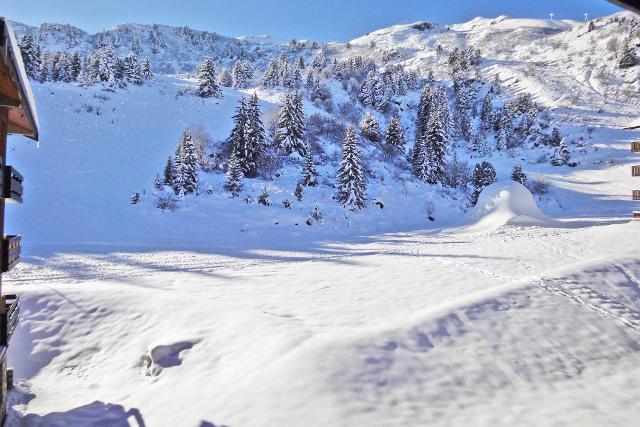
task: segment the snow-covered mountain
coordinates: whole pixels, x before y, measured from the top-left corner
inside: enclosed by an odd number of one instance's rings
[[[120,425],[142,417],[147,425],[346,425],[632,425],[638,416],[640,287],[637,255],[633,254],[638,224],[628,221],[632,210],[630,164],[640,163],[628,149],[640,131],[623,130],[640,112],[640,65],[620,67],[621,51],[640,53],[639,18],[623,12],[587,23],[496,17],[449,25],[420,22],[380,29],[350,41],[326,44],[261,37],[231,37],[179,27],[124,24],[93,35],[67,25],[45,24],[37,28],[13,23],[19,38],[29,33],[48,61],[59,51],[90,58],[104,47],[113,48],[120,59],[132,52],[140,59],[149,58],[154,76],[138,85],[99,81],[32,81],[41,122],[40,144],[10,137],[8,159],[25,177],[25,204],[7,206],[7,231],[23,234],[23,261],[2,285],[22,294],[22,318],[9,349],[16,380],[10,421],[30,425]],[[300,201],[295,191],[307,159],[295,154],[274,156],[257,177],[245,178],[239,197],[231,198],[225,186],[230,151],[228,141],[240,101],[256,93],[269,145],[274,144],[279,113],[289,87],[262,83],[271,66],[284,62],[300,70],[305,142],[317,169],[318,186],[304,186]],[[348,123],[376,121],[382,134],[397,116],[407,142],[401,151],[391,151],[364,126],[356,135],[366,184],[365,208],[353,211],[335,201],[343,140]],[[421,94],[425,85],[442,96],[438,121],[449,107],[446,154],[447,180],[433,184],[417,176],[412,164]],[[198,172],[198,194],[177,195],[154,184],[187,128],[211,138],[205,146],[207,165]],[[251,65],[253,76],[240,87],[221,86],[221,97],[197,97],[196,67],[209,56],[219,75],[243,60]],[[469,175],[491,163],[499,180],[478,195]],[[155,206],[163,193],[175,198],[177,209],[165,212]],[[527,175],[527,188],[510,180],[516,165]],[[554,165],[560,139],[569,159]],[[492,109],[492,120],[482,118],[486,98]],[[459,111],[468,112],[467,135]],[[503,139],[510,122],[514,136]],[[270,203],[257,203],[265,191]],[[362,90],[369,84],[382,92]]]

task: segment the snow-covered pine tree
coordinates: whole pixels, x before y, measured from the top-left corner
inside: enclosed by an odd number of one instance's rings
[[[625,38],[620,48],[618,55],[618,64],[619,68],[627,68],[635,66],[638,62],[638,58],[635,53],[633,49],[630,47],[630,43],[629,38]]]
[[[69,64],[70,76],[73,81],[77,81],[81,72],[82,68],[82,64],[79,53],[76,50],[71,56],[69,60]]]
[[[95,55],[96,59],[97,73],[97,80],[104,82],[112,81],[115,77],[119,63],[117,55],[113,47],[109,46],[104,46],[97,51]]]
[[[511,147],[513,135],[513,118],[511,109],[509,106],[505,105],[500,114],[499,129],[498,135],[496,141],[496,150],[503,151]]]
[[[191,133],[189,130],[185,130],[177,147],[177,151],[175,167],[175,183],[178,193],[185,195],[197,192],[198,178],[198,161],[196,156]]]
[[[235,89],[239,89],[248,88],[249,82],[253,77],[253,70],[250,65],[248,61],[244,60],[238,60],[234,65],[231,72],[233,84],[232,87]]]
[[[304,60],[302,56],[298,56],[296,60],[296,68],[300,69],[298,70],[303,70],[305,69],[305,65]]]
[[[474,132],[471,119],[472,111],[472,107],[475,102],[476,95],[471,80],[466,79],[454,82],[454,91],[456,96],[455,109],[455,113],[457,129],[457,134],[467,141],[471,140],[471,138]]]
[[[490,92],[495,93],[493,94],[499,95],[501,92],[501,81],[500,77],[498,73],[494,74],[494,79],[491,85]]]
[[[59,61],[58,80],[67,83],[73,81],[70,64],[70,58],[65,52],[60,53]]]
[[[556,147],[560,146],[561,143],[563,139],[559,129],[560,128],[554,127],[552,131],[552,133],[549,139],[548,138],[549,144],[550,145]]]
[[[296,66],[291,71],[291,86],[296,89],[299,89],[302,85],[302,75],[300,70],[301,69]]]
[[[554,166],[562,166],[567,164],[570,158],[570,154],[567,147],[564,137],[556,148],[554,153],[551,159],[551,164]]]
[[[38,71],[37,80],[38,81],[42,83],[47,82],[50,78],[50,74],[49,65],[47,60],[47,56],[45,52],[42,52],[40,58],[40,67]]]
[[[37,79],[39,68],[37,62],[40,60],[37,56],[36,47],[31,33],[29,31],[23,35],[18,44],[21,54],[23,61],[25,71],[28,77],[33,79]]]
[[[159,176],[157,175],[154,181],[154,188],[157,190],[161,190],[163,189],[163,185],[162,181],[161,181]]]
[[[234,152],[232,150],[231,156],[228,163],[226,175],[226,180],[224,186],[225,190],[231,193],[231,197],[234,198],[239,194],[242,188],[243,184],[243,176],[244,174],[239,159],[236,157]]]
[[[425,85],[422,90],[417,110],[417,114],[415,128],[415,140],[418,141],[423,133],[426,132],[430,117],[430,113],[432,105],[432,96],[431,89],[429,85]]]
[[[232,87],[233,84],[233,80],[231,72],[227,69],[226,68],[221,71],[219,79],[219,85],[223,87]]]
[[[378,142],[382,141],[382,136],[380,126],[378,121],[370,112],[366,112],[365,114],[359,123],[359,127],[362,135],[363,136],[370,141],[374,142]]]
[[[307,147],[302,173],[302,177],[301,181],[302,185],[307,186],[315,187],[318,183],[317,178],[318,174],[315,167],[313,156]]]
[[[527,181],[527,177],[523,170],[521,166],[517,165],[513,167],[511,175],[511,180],[512,180],[521,184],[525,185]]]
[[[124,65],[124,78],[127,83],[138,85],[142,84],[142,77],[141,68],[138,62],[138,60],[134,53],[130,53],[125,57],[123,65]]]
[[[315,80],[314,75],[312,71],[310,71],[307,75],[305,86],[306,89],[310,90],[314,87],[315,83]]]
[[[262,86],[266,88],[274,88],[280,86],[280,74],[278,64],[275,60],[269,63],[265,72],[263,76],[262,82]]]
[[[338,185],[338,192],[335,198],[344,206],[353,210],[357,210],[365,207],[366,187],[365,179],[359,152],[357,145],[357,137],[354,125],[350,124],[347,130],[342,146],[342,153],[340,166],[337,173]]]
[[[430,184],[442,183],[445,176],[445,156],[447,149],[447,135],[444,126],[443,115],[440,111],[440,107],[434,106],[427,132],[421,136],[425,140],[426,150],[426,159],[423,179]]]
[[[205,98],[211,97],[222,98],[222,93],[217,83],[216,78],[215,67],[212,58],[207,58],[199,65],[197,74],[198,82],[198,87],[196,91],[197,96]]]
[[[60,81],[61,75],[61,59],[60,52],[56,52],[50,56],[50,76],[53,81]]]
[[[390,149],[390,151],[401,152],[404,150],[405,141],[403,129],[401,125],[400,118],[397,114],[394,114],[391,119],[385,133],[385,140],[386,144]]]
[[[247,105],[246,134],[246,142],[243,168],[247,177],[255,177],[258,173],[258,166],[266,148],[266,135],[262,119],[262,114],[260,110],[257,95],[254,93],[250,98]]]
[[[491,184],[496,181],[496,173],[495,169],[491,163],[484,161],[481,163],[476,165],[472,177],[472,184],[474,188],[474,192],[471,196],[471,200],[470,201],[472,205],[475,205],[482,190],[487,186]]]
[[[141,65],[141,72],[142,76],[145,80],[149,80],[153,78],[153,75],[150,62],[148,58],[146,56]]]
[[[480,114],[480,126],[483,131],[487,131],[491,129],[494,120],[493,113],[494,115],[493,109],[491,92],[488,92],[483,99]]]
[[[131,204],[138,204],[140,200],[140,194],[137,192],[136,192],[132,195],[131,200]]]
[[[262,189],[261,193],[258,198],[258,204],[260,204],[264,206],[271,206],[271,202],[269,196],[266,186]]]
[[[278,124],[277,123],[276,141],[278,148],[287,155],[295,151],[299,153],[301,156],[305,156],[305,146],[303,142],[304,130],[304,114],[302,110],[302,97],[299,92],[294,95],[287,93],[284,96],[283,104],[280,110]]]
[[[301,182],[299,181],[296,185],[296,187],[294,192],[294,196],[295,196],[297,201],[299,202],[302,200],[303,194],[303,186]]]

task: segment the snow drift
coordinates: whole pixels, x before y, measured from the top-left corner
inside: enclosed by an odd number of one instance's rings
[[[506,224],[525,224],[548,225],[554,222],[545,215],[537,205],[530,191],[523,185],[517,182],[509,180],[492,184],[483,189],[475,207],[471,212],[469,221],[472,225],[465,229],[469,231],[479,231],[497,228]]]

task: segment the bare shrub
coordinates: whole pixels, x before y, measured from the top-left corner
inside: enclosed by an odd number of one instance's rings
[[[189,129],[192,135],[192,138],[199,167],[206,172],[210,172],[214,170],[217,164],[212,156],[211,157],[213,142],[210,135],[202,124],[194,125]]]
[[[547,194],[550,191],[551,185],[542,175],[536,174],[531,180],[527,181],[526,186],[531,192],[532,194],[540,196]]]
[[[282,160],[281,156],[271,152],[266,152],[260,159],[258,163],[258,172],[260,176],[267,180],[272,180],[276,173],[282,166]]]
[[[155,203],[155,207],[161,209],[163,213],[166,210],[171,211],[175,211],[177,208],[177,202],[172,195],[168,194],[162,194],[157,197]]]

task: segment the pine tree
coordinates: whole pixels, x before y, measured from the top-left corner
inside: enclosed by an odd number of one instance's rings
[[[399,116],[396,114],[394,114],[386,130],[385,137],[385,141],[388,147],[393,151],[402,152],[404,148],[405,143],[404,132],[401,125]]]
[[[245,176],[249,177],[253,177],[257,176],[259,163],[264,153],[266,142],[266,135],[261,116],[262,116],[259,106],[257,94],[253,93],[247,105],[247,118],[246,122],[247,126],[246,135],[247,140],[245,148],[244,163],[243,167],[245,172]]]
[[[249,79],[250,81],[253,75],[253,70],[248,62],[243,60],[238,60],[234,65],[231,72],[232,78],[232,87],[235,89],[243,89],[248,87]]]
[[[482,190],[487,186],[495,182],[496,178],[496,173],[495,169],[491,163],[485,161],[475,166],[472,178],[472,183],[474,188],[474,192],[471,197],[471,204],[475,205]]]
[[[142,84],[142,77],[141,68],[139,64],[136,56],[132,52],[126,56],[123,64],[124,68],[123,72],[125,81],[132,84],[138,85]]]
[[[511,180],[512,180],[521,184],[525,185],[527,181],[527,177],[520,165],[517,165],[513,167],[511,175]]]
[[[41,53],[40,62],[40,68],[38,72],[37,80],[42,83],[43,83],[49,80],[50,78],[49,65],[48,67],[47,55],[43,52]]]
[[[433,103],[431,89],[429,85],[425,85],[422,90],[417,110],[417,114],[415,128],[416,128],[415,139],[417,142],[421,137],[422,133],[426,132],[428,123],[429,123],[432,104]]]
[[[263,187],[262,191],[259,197],[258,198],[258,204],[261,204],[265,206],[271,206],[271,203],[268,192],[266,187]]]
[[[162,181],[161,181],[159,176],[156,176],[156,178],[154,181],[154,188],[157,190],[161,190],[163,189],[163,185]]]
[[[242,188],[243,184],[242,182],[243,178],[243,174],[242,167],[238,158],[234,154],[233,150],[227,166],[226,181],[224,185],[224,189],[230,192],[233,199],[238,195]]]
[[[590,21],[588,27],[587,32],[591,32],[595,30],[596,28],[594,21]]]
[[[341,161],[337,174],[338,182],[338,192],[336,198],[343,206],[353,210],[364,208],[365,204],[365,196],[366,185],[359,152],[357,145],[357,137],[355,129],[352,123],[348,128],[343,143]]]
[[[153,75],[149,59],[145,58],[141,65],[141,72],[142,76],[145,80],[149,80],[153,78]]]
[[[99,80],[105,82],[113,81],[116,77],[117,69],[119,66],[119,62],[115,50],[110,46],[106,46],[99,49],[94,56],[96,60],[97,72],[96,80]]]
[[[433,114],[426,134],[423,134],[423,138],[427,147],[426,152],[426,159],[423,179],[430,184],[434,184],[438,182],[443,182],[445,175],[445,159],[447,139],[441,114]]]
[[[554,127],[552,131],[551,137],[548,139],[550,145],[556,147],[560,146],[561,143],[563,139],[561,135],[560,130],[556,127]]]
[[[635,66],[638,62],[638,58],[635,53],[633,49],[629,45],[630,43],[628,38],[626,38],[623,43],[620,49],[618,56],[618,64],[619,68],[627,68]]]
[[[511,109],[506,105],[502,110],[500,116],[499,127],[499,131],[496,142],[496,149],[502,151],[506,150],[506,149],[511,147],[513,135],[513,118]]]
[[[276,136],[276,141],[279,149],[286,154],[296,151],[303,157],[305,154],[305,146],[303,142],[304,130],[304,116],[302,108],[302,98],[300,92],[294,95],[285,94],[282,106],[280,110]]]
[[[82,63],[78,51],[74,52],[70,59],[69,63],[70,71],[70,75],[73,81],[78,81],[82,68]]]
[[[298,182],[296,186],[296,188],[294,194],[298,202],[299,202],[302,200],[303,194],[303,186],[301,182]]]
[[[140,199],[140,194],[137,192],[133,194],[131,198],[131,204],[135,204],[139,203]]]
[[[197,192],[198,178],[197,167],[198,169],[198,162],[195,153],[192,136],[189,130],[185,130],[177,147],[177,151],[175,167],[175,186],[179,194],[185,195]]]
[[[216,76],[214,64],[211,58],[207,58],[202,62],[198,68],[198,87],[196,91],[197,96],[205,98],[211,97],[222,98],[222,93],[216,81]]]
[[[61,57],[60,52],[55,52],[51,57],[50,73],[52,81],[60,81],[61,77]]]
[[[263,76],[262,82],[262,86],[266,88],[274,88],[280,86],[280,74],[278,65],[277,61],[271,61],[268,65]]]
[[[298,56],[297,60],[296,61],[296,68],[300,70],[304,70],[305,69],[305,65],[304,60],[302,56]]]
[[[494,74],[494,79],[491,86],[490,91],[495,94],[500,94],[501,92],[501,81],[498,73]]]
[[[567,164],[570,158],[570,154],[567,147],[564,139],[561,139],[560,144],[556,148],[551,160],[551,164],[554,166],[562,166]]]
[[[379,123],[375,117],[371,113],[367,112],[360,121],[359,126],[362,135],[370,141],[376,142],[380,142],[382,140],[382,136]]]
[[[412,160],[413,171],[417,178],[429,183],[443,182],[445,174],[444,167],[448,141],[448,135],[447,131],[449,114],[446,96],[443,89],[439,88],[432,95],[430,104],[429,121],[422,132],[417,132],[419,136],[416,140],[413,151]]]
[[[303,167],[301,184],[305,186],[315,187],[318,184],[317,179],[318,174],[316,170],[313,157],[309,149],[307,149],[306,152],[305,161]]]
[[[480,114],[480,126],[483,131],[488,131],[492,126],[493,118],[493,114],[492,98],[490,93],[487,93],[483,99]]]
[[[227,87],[232,87],[233,83],[233,79],[230,71],[229,70],[225,68],[220,74],[219,82],[220,86]]]
[[[307,75],[305,86],[306,89],[310,90],[314,87],[315,83],[315,80],[314,75],[312,71],[310,71]]]
[[[33,79],[37,79],[39,68],[37,63],[39,59],[37,56],[36,48],[31,33],[27,32],[23,36],[18,44],[21,54],[23,61],[25,71],[28,77]]]

